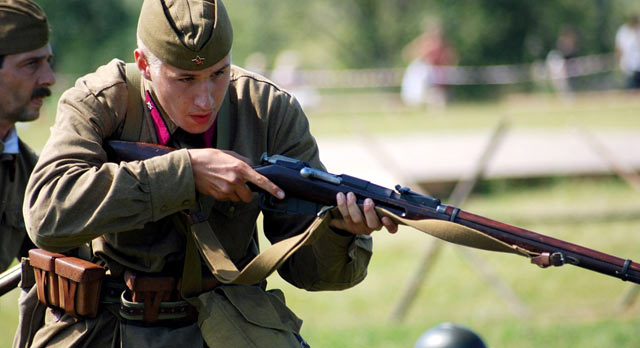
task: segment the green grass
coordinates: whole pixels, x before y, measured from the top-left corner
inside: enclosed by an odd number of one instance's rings
[[[0,347],[11,347],[14,333],[18,323],[18,311],[17,302],[19,295],[19,289],[15,289],[0,298]]]
[[[403,322],[390,321],[389,317],[425,251],[434,238],[409,229],[402,229],[396,236],[381,232],[375,233],[374,254],[367,279],[361,284],[347,291],[310,293],[289,286],[276,275],[270,279],[270,287],[282,288],[286,293],[289,305],[305,322],[302,333],[312,347],[385,347],[411,347],[423,331],[444,321],[449,321],[467,325],[479,333],[491,347],[640,347],[640,304],[636,303],[625,309],[619,308],[620,301],[631,285],[614,278],[571,266],[541,270],[523,257],[480,251],[474,252],[516,295],[529,314],[523,317],[514,312],[513,308],[477,270],[478,261],[471,262],[460,247],[443,244]],[[465,130],[491,128],[505,115],[515,128],[554,128],[571,126],[578,123],[594,129],[640,129],[640,95],[605,93],[576,96],[572,101],[563,101],[549,95],[511,97],[491,102],[455,104],[443,110],[414,109],[401,106],[396,96],[387,94],[369,96],[345,94],[324,99],[322,105],[308,112],[312,130],[317,135],[353,135],[360,128],[372,133],[401,133],[431,130]],[[550,178],[534,181],[502,182],[485,182],[463,206],[466,210],[618,256],[635,259],[640,253],[640,194],[616,177],[600,178]],[[18,294],[14,291],[0,299],[0,347],[9,346],[17,320],[16,301]],[[48,103],[41,121],[23,128],[21,135],[38,150],[45,143],[55,107]],[[616,211],[628,212],[622,218],[616,218]]]

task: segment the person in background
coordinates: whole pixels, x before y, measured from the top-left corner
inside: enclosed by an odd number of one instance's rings
[[[39,117],[44,98],[50,96],[50,88],[56,81],[51,67],[52,51],[49,41],[49,29],[45,15],[39,6],[28,0],[0,0],[0,271],[6,270],[13,260],[27,255],[27,251],[33,246],[26,233],[22,211],[22,204],[27,181],[35,165],[37,158],[33,150],[19,138],[16,127],[16,122],[27,122],[35,120]]]
[[[550,74],[551,83],[555,91],[561,95],[566,97],[571,95],[576,88],[576,79],[571,76],[575,69],[572,65],[571,59],[578,57],[580,46],[580,39],[577,30],[571,26],[567,25],[562,27],[555,42],[555,47],[547,53],[546,62],[547,68]]]
[[[616,34],[615,41],[615,50],[619,60],[619,65],[622,72],[627,77],[627,87],[633,89],[640,88],[640,21],[637,15],[631,15],[626,23],[619,28]]]
[[[22,212],[22,206],[28,179],[37,161],[37,157],[33,150],[18,137],[16,123],[33,121],[39,117],[44,98],[51,95],[50,87],[56,82],[51,63],[53,58],[49,38],[49,26],[44,12],[38,5],[29,0],[0,0],[0,271],[4,271],[16,258],[20,259],[28,255],[28,250],[35,247],[27,235]],[[29,347],[31,342],[31,327],[41,325],[44,318],[44,306],[39,304],[33,284],[33,271],[22,275],[19,303],[20,313],[18,328],[14,337],[14,347]]]
[[[448,101],[447,74],[446,67],[457,65],[458,61],[457,53],[453,45],[446,39],[442,25],[438,19],[431,18],[425,21],[423,33],[407,44],[403,50],[403,56],[405,60],[410,62],[403,77],[401,92],[402,100],[408,105],[417,105],[424,104],[439,107],[445,106]]]

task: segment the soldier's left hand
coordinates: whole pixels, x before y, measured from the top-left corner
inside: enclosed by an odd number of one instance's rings
[[[376,212],[374,203],[370,198],[365,199],[361,209],[357,203],[355,194],[350,192],[346,195],[340,192],[336,196],[337,206],[342,216],[342,219],[333,219],[330,226],[355,234],[370,234],[374,231],[380,230],[383,226],[391,233],[397,232],[398,228],[397,224],[391,219],[385,216],[380,218]]]

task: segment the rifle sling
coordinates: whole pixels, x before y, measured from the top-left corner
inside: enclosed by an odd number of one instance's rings
[[[272,245],[257,256],[246,266],[240,272],[231,260],[206,219],[202,221],[196,220],[189,224],[190,234],[194,241],[197,248],[213,274],[221,282],[227,284],[243,284],[247,285],[259,283],[265,279],[276,270],[296,251],[302,246],[313,241],[317,235],[316,231],[323,230],[318,227],[329,222],[327,213],[319,217],[302,233],[286,239]]]
[[[135,141],[139,141],[142,128],[143,116],[143,107],[141,99],[141,74],[137,67],[136,63],[127,63],[125,66],[125,72],[128,94],[127,110],[122,131],[120,138],[122,140]]]
[[[409,226],[415,229],[451,243],[474,248],[491,251],[513,253],[529,257],[533,257],[539,255],[539,253],[527,250],[521,247],[515,245],[511,245],[475,229],[452,222],[448,221],[431,219],[417,220],[411,220],[405,219],[384,210],[380,210],[379,213],[389,216],[397,223]]]
[[[265,279],[276,270],[294,253],[302,246],[314,242],[318,236],[317,231],[326,230],[325,225],[329,223],[331,214],[325,213],[315,219],[311,225],[302,233],[284,240],[272,245],[257,256],[242,270],[238,270],[225,251],[206,218],[191,218],[189,223],[190,235],[193,239],[197,248],[213,274],[221,282],[227,284],[255,284]],[[385,210],[379,209],[379,213],[390,217],[399,223],[404,224],[443,240],[462,245],[486,250],[515,253],[530,257],[538,255],[519,247],[509,245],[478,231],[452,222],[437,220],[409,220],[401,218]],[[190,216],[201,216],[198,211]]]

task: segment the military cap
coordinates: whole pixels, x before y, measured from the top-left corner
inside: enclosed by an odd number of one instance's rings
[[[31,51],[45,46],[49,40],[49,29],[44,11],[36,4],[29,0],[0,0],[0,55],[15,54]]]
[[[233,36],[231,23],[223,3],[219,0],[147,0],[143,3],[138,23],[137,34],[147,48],[163,62],[178,68],[188,70],[202,70],[215,64],[227,55],[231,49]]]

